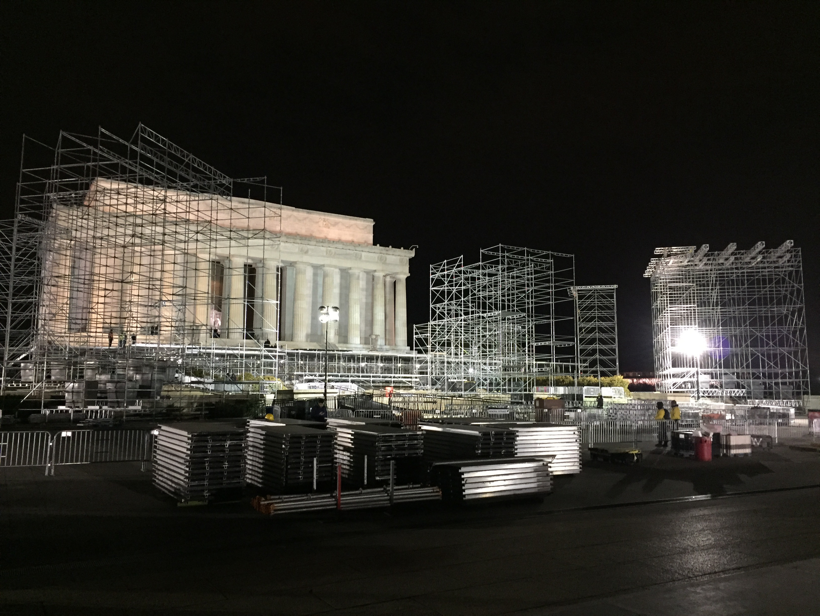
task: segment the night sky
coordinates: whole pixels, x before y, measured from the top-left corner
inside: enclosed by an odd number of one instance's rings
[[[286,205],[374,218],[377,244],[418,248],[408,281],[410,321],[428,320],[428,264],[463,254],[467,262],[477,262],[479,248],[501,243],[576,254],[578,284],[618,284],[621,369],[652,370],[649,282],[641,276],[656,246],[708,244],[719,251],[732,241],[745,250],[761,239],[772,248],[791,238],[803,251],[813,385],[820,375],[820,7],[818,2],[477,2],[473,3],[419,2],[162,3],[150,11],[151,3],[7,2],[1,8],[0,215],[12,216],[22,133],[53,145],[60,130],[90,134],[100,125],[127,139],[140,121],[234,178],[267,175],[271,184],[283,186]]]

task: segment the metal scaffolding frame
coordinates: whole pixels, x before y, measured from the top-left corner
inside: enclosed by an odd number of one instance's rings
[[[722,251],[709,251],[709,245],[657,248],[644,274],[651,282],[654,355],[655,367],[661,391],[693,394],[698,388],[703,397],[744,397],[751,399],[799,400],[809,392],[809,376],[801,250],[788,241],[774,249],[766,249],[762,241],[748,250],[738,250],[734,242]],[[707,341],[708,350],[699,358],[676,352],[675,347],[682,331],[697,329]]]
[[[616,285],[574,286],[571,291],[576,303],[576,321],[579,363],[580,376],[593,376],[600,380],[603,377],[615,376],[619,374],[617,323]]]
[[[415,347],[421,357],[419,371],[429,387],[447,392],[482,392],[508,394],[532,393],[536,377],[552,378],[559,375],[576,375],[577,361],[573,301],[569,293],[575,282],[574,255],[502,245],[480,250],[480,261],[475,264],[465,266],[463,256],[430,265],[430,322],[414,327]]]
[[[170,396],[176,406],[190,407],[205,394],[236,394],[266,391],[282,380],[316,378],[322,362],[312,361],[299,368],[300,355],[279,348],[280,267],[268,266],[280,262],[282,188],[267,185],[266,178],[232,179],[141,124],[128,141],[100,128],[95,136],[61,132],[54,148],[24,137],[14,221],[0,222],[0,339],[3,343],[1,393],[22,387],[28,397],[39,396],[42,409],[63,398],[68,406],[162,406]],[[334,351],[330,364],[342,375],[345,364],[358,365],[345,380],[386,383],[415,364],[405,357],[405,367],[384,369],[385,363]]]

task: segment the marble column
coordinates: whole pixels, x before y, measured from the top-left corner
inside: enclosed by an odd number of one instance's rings
[[[132,302],[130,308],[130,313],[124,323],[123,329],[130,339],[131,332],[137,332],[151,321],[156,313],[155,306],[158,300],[157,283],[154,278],[155,271],[158,279],[161,265],[155,257],[156,253],[155,248],[147,245],[134,250],[133,265],[131,276],[131,292]]]
[[[94,252],[88,245],[82,242],[76,241],[72,243],[69,287],[69,333],[88,332],[93,298]]]
[[[62,335],[67,333],[70,290],[71,264],[71,248],[68,242],[61,240],[54,240],[47,254],[44,266],[42,302],[39,313],[40,325],[40,331],[51,334]]]
[[[323,269],[323,292],[322,297],[323,305],[339,307],[340,299],[340,269],[326,266]],[[338,322],[330,322],[326,324],[327,330],[327,337],[328,343],[338,343]]]
[[[394,277],[391,275],[385,277],[385,346],[395,346],[395,332],[394,291]]]
[[[303,263],[295,263],[295,270],[294,295],[293,318],[293,342],[307,342],[310,329],[310,320],[313,316],[311,303],[312,295],[312,267]]]
[[[209,258],[196,255],[188,255],[189,273],[189,283],[192,294],[189,300],[193,310],[192,337],[195,342],[205,344],[211,333],[209,320],[211,303],[211,263]]]
[[[122,322],[121,307],[123,289],[124,267],[124,246],[107,241],[96,246],[94,261],[93,280],[94,285],[91,316],[89,331],[95,339],[95,344],[107,345],[107,334],[110,329],[117,329]],[[135,328],[134,331],[129,333],[140,333]]]
[[[278,279],[278,263],[274,261],[264,261],[257,269],[256,277],[257,283],[257,296],[261,298],[261,323],[259,329],[261,333],[261,341],[269,340],[271,344],[275,345],[278,339],[279,300],[277,283]],[[258,285],[261,280],[261,293]]]
[[[160,249],[159,256],[162,262],[161,278],[159,292],[159,307],[157,323],[158,327],[158,334],[162,343],[172,343],[172,336],[176,314],[176,299],[175,288],[177,276],[177,261],[179,253],[174,249]]]
[[[103,317],[106,293],[107,271],[107,246],[103,244],[91,246],[91,298],[88,315],[88,322],[87,329],[89,346],[101,346],[103,338],[107,336],[106,323],[103,322]]]
[[[373,272],[372,310],[373,335],[377,337],[376,345],[385,345],[385,285],[384,274],[377,272]]]
[[[227,326],[228,338],[232,340],[244,340],[245,302],[245,257],[232,257],[225,260],[228,283],[228,319]]]
[[[406,295],[406,282],[407,274],[394,275],[396,280],[395,289],[395,346],[400,347],[405,347],[408,345],[407,336],[407,318]]]
[[[361,344],[361,316],[360,312],[361,298],[362,271],[353,269],[349,273],[348,325],[348,331],[347,342],[350,344]]]

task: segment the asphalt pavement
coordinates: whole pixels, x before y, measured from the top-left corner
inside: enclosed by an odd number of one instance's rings
[[[580,476],[558,478],[555,493],[542,501],[513,501],[452,508],[433,502],[381,510],[262,516],[246,502],[204,507],[179,507],[151,487],[150,476],[131,463],[57,467],[56,477],[45,477],[41,468],[0,470],[0,611],[3,615],[220,613],[233,614],[481,615],[512,614],[674,615],[679,614],[820,614],[820,591],[815,581],[820,570],[820,525],[817,521],[820,477],[820,455],[781,447],[754,456],[701,463],[648,452],[643,464],[632,468],[588,463]]]

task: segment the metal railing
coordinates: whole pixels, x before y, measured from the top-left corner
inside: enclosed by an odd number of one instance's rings
[[[0,432],[0,467],[18,467],[47,466],[50,460],[51,444],[51,433],[44,431],[13,431],[11,432]]]
[[[663,422],[651,419],[638,419],[632,420],[624,419],[610,420],[583,416],[573,420],[567,420],[560,422],[566,425],[576,425],[580,427],[583,435],[582,442],[592,445],[599,443],[634,443],[657,439],[661,425],[665,425],[666,433],[670,438],[672,429],[689,430],[703,430],[711,432],[770,436],[775,444],[784,438],[801,438],[812,437],[808,425],[781,425],[777,418],[765,419],[715,419],[684,418],[677,422],[667,420]]]
[[[85,429],[60,431],[53,434],[45,431],[18,431],[0,432],[0,467],[45,467],[45,474],[54,476],[55,466],[104,462],[141,461],[144,469],[146,464],[151,458],[152,446],[154,437],[152,431],[138,430],[114,430],[98,431]]]

